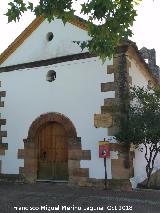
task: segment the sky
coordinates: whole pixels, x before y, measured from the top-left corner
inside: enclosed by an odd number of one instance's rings
[[[131,40],[135,41],[139,49],[143,47],[144,46],[150,49],[155,48],[156,52],[157,60],[157,65],[159,65],[160,66],[160,29],[159,22],[160,24],[160,0],[142,0],[142,3],[138,6],[137,11],[138,11],[138,15],[132,29],[134,34]],[[28,12],[21,18],[19,22],[14,23],[14,22],[8,24],[7,22],[7,18],[4,14],[6,13],[7,9],[9,0],[0,0],[0,53],[2,53],[17,36],[28,26],[35,17],[34,16],[34,15]],[[80,0],[78,2],[80,3],[84,0]],[[39,0],[34,0],[34,2],[38,1]],[[76,10],[79,10],[78,6]]]

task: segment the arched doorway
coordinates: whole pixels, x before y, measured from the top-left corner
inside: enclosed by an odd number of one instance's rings
[[[39,129],[36,134],[37,148],[37,157],[38,161],[37,176],[38,179],[52,180],[67,180],[68,178],[68,152],[67,135],[63,125],[55,122],[48,122],[40,128]]]
[[[50,112],[51,113],[41,114],[38,118],[34,120],[29,129],[27,138],[23,140],[24,142],[24,149],[18,149],[18,159],[24,159],[24,167],[20,167],[20,174],[24,176],[26,182],[32,183],[39,179],[53,179],[64,180],[68,179],[68,181],[73,183],[77,183],[81,180],[87,179],[89,176],[89,168],[80,168],[80,160],[91,160],[91,154],[90,150],[82,150],[81,145],[81,138],[77,137],[77,133],[75,128],[73,124],[69,118],[64,115],[60,113]]]

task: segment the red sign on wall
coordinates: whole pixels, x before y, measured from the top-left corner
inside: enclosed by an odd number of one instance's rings
[[[99,157],[102,158],[109,158],[110,157],[110,153],[109,144],[103,145],[99,144]]]

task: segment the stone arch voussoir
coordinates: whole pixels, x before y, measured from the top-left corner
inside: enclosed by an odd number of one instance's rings
[[[77,133],[75,128],[73,124],[70,119],[62,114],[54,112],[50,112],[50,113],[43,114],[38,117],[31,125],[28,132],[28,138],[35,138],[33,137],[37,134],[36,133],[40,127],[48,122],[56,122],[62,125],[64,128],[68,137],[77,137]]]

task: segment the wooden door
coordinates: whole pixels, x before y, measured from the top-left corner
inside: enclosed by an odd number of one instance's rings
[[[57,123],[48,123],[42,128],[41,128],[37,134],[38,156],[38,179],[46,179],[63,180],[67,180],[68,176],[68,152],[67,139],[65,131],[62,125],[61,125]]]

